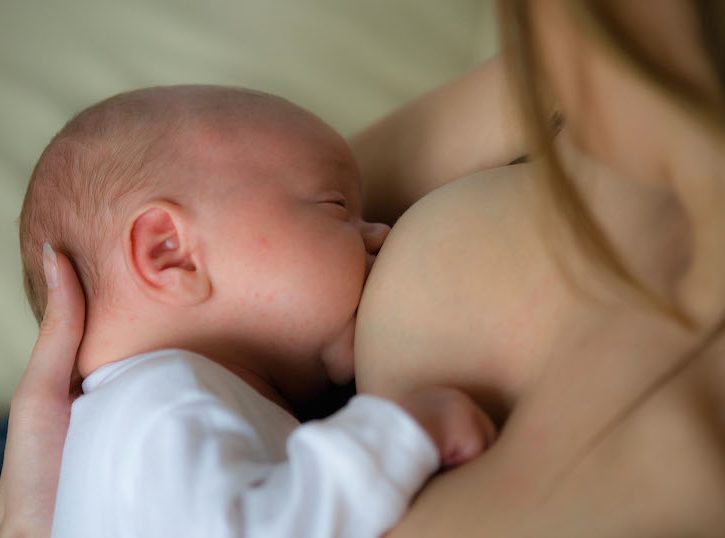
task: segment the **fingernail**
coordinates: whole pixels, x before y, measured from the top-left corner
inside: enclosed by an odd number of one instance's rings
[[[43,246],[43,264],[46,283],[48,288],[53,289],[58,286],[58,275],[57,258],[55,252],[47,241]]]

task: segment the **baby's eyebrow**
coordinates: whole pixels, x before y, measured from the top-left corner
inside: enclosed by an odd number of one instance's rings
[[[354,164],[336,155],[323,156],[322,165],[325,172],[325,181],[334,183],[339,188],[348,189],[351,183],[358,183],[350,180],[356,177]]]
[[[324,157],[324,162],[331,168],[337,171],[342,172],[349,171],[352,167],[352,163],[338,155],[333,153],[334,154],[329,154]]]

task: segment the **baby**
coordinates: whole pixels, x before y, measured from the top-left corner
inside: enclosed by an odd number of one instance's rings
[[[33,173],[21,215],[21,242],[27,295],[38,319],[46,306],[42,256],[54,256],[46,241],[70,255],[81,278],[87,299],[86,334],[77,358],[84,393],[74,404],[64,451],[53,528],[55,537],[206,536],[316,537],[333,536],[378,536],[394,525],[419,487],[436,469],[460,464],[476,456],[493,438],[491,422],[465,395],[451,389],[431,388],[407,394],[396,403],[362,394],[328,419],[300,424],[290,412],[297,404],[320,396],[331,384],[352,380],[355,316],[364,281],[389,228],[361,219],[360,178],[345,140],[316,117],[280,98],[247,90],[206,86],[150,88],[119,95],[88,108],[67,124],[45,150]]]

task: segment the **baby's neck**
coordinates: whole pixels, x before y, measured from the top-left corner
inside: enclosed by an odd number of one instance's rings
[[[254,367],[251,356],[245,363],[239,355],[232,352],[234,346],[227,346],[217,338],[202,337],[187,330],[179,330],[178,324],[173,327],[155,326],[132,319],[125,323],[114,320],[101,321],[90,317],[86,326],[86,331],[77,356],[79,373],[85,378],[99,368],[107,364],[144,353],[162,349],[175,348],[188,350],[202,355],[225,368],[248,384],[263,396],[291,413],[291,405],[274,387],[264,374]]]

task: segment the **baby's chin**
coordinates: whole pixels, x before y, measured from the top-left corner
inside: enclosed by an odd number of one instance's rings
[[[353,357],[356,316],[355,314],[333,340],[330,344],[326,346],[322,353],[322,361],[325,367],[330,380],[335,384],[342,385],[351,381],[354,375],[354,361]]]

